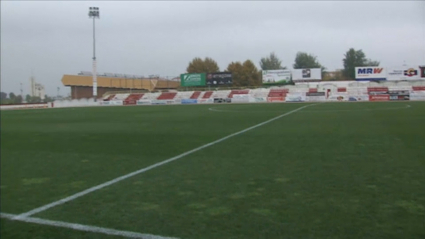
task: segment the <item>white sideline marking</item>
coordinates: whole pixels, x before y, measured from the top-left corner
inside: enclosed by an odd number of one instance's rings
[[[65,228],[82,231],[98,233],[109,235],[121,236],[129,238],[150,239],[177,239],[177,238],[157,236],[155,235],[138,233],[136,232],[116,230],[115,229],[105,228],[99,227],[66,222],[49,220],[38,218],[29,218],[31,217],[20,218],[16,217],[16,215],[4,213],[0,213],[0,217],[11,220],[15,220],[30,223],[59,227]]]
[[[131,173],[118,177],[114,179],[93,187],[89,188],[85,190],[70,196],[62,199],[29,211],[25,213],[20,214],[16,216],[16,220],[22,220],[22,218],[25,218],[48,209],[62,204],[80,197],[118,182],[128,178],[147,171],[168,163],[203,149],[221,142],[230,138],[246,132],[269,123],[285,116],[289,115],[309,106],[316,105],[312,104],[310,105],[306,105],[273,118],[269,120],[263,122],[235,133],[229,135],[217,140],[199,147],[186,152],[158,163],[152,165],[145,168],[140,169]]]

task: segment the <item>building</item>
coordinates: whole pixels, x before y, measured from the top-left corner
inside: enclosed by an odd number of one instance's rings
[[[43,85],[36,82],[33,76],[32,78],[31,76],[30,81],[30,95],[33,97],[39,97],[43,102],[45,98],[45,89]]]
[[[144,91],[149,92],[161,90],[177,89],[180,85],[179,81],[165,79],[155,75],[151,75],[147,77],[134,75],[130,75],[107,73],[97,75],[97,98],[102,98],[103,95],[108,92],[121,92],[126,91],[126,92],[134,90],[137,91]],[[93,98],[93,80],[92,73],[83,71],[76,75],[64,75],[62,78],[63,85],[71,87],[71,99]]]

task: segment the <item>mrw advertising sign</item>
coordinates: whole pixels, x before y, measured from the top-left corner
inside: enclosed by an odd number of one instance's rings
[[[205,86],[206,84],[206,77],[205,73],[195,73],[193,74],[181,74],[180,78],[181,84],[181,86]]]
[[[379,81],[386,80],[387,75],[386,73],[386,69],[382,67],[355,67],[355,77],[357,81]]]
[[[283,84],[289,82],[291,78],[291,71],[289,70],[263,70],[262,73],[262,80],[263,84],[279,84],[279,83]]]

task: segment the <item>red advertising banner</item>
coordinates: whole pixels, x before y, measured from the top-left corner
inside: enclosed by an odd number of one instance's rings
[[[369,101],[388,101],[390,100],[390,96],[388,95],[369,95]]]
[[[285,97],[268,97],[267,100],[269,102],[283,102],[285,101]]]

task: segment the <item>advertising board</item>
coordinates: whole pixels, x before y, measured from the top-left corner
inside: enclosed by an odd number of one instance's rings
[[[306,96],[306,101],[309,102],[319,102],[326,101],[326,96]]]
[[[325,96],[325,92],[308,92],[307,91],[306,96]]]
[[[151,103],[151,100],[139,100],[138,102],[137,100],[137,105],[151,105],[152,101]]]
[[[216,103],[230,103],[233,101],[229,98],[214,98],[213,102]]]
[[[390,95],[369,95],[369,101],[389,101],[389,99]]]
[[[269,102],[283,102],[285,101],[285,97],[268,97],[267,100]]]
[[[421,76],[421,69],[417,66],[402,66],[398,67],[391,67],[387,69],[387,80],[392,81],[416,80],[420,80]]]
[[[163,105],[167,104],[167,101],[165,100],[152,100],[151,103],[153,105]]]
[[[214,100],[210,98],[208,99],[200,99],[199,98],[198,103],[203,104],[209,104],[214,103]]]
[[[319,68],[306,68],[304,69],[296,69],[292,70],[292,80],[295,82],[300,82],[305,81],[303,82],[312,81],[320,81],[322,78],[321,69]]]
[[[421,78],[425,78],[425,66],[421,66],[419,67],[420,69],[420,76]]]
[[[425,101],[425,93],[411,93],[410,96],[410,100],[413,101]]]
[[[346,95],[332,95],[328,97],[327,100],[330,101],[348,101],[349,99],[350,98]]]
[[[42,103],[38,104],[23,104],[5,105],[0,105],[0,109],[3,110],[7,110],[24,109],[38,109],[47,108],[49,107],[47,103]]]
[[[233,103],[249,103],[250,101],[250,96],[247,94],[235,94],[237,95],[233,95],[233,97],[231,101]]]
[[[216,73],[209,73],[207,74],[206,85],[211,86],[230,85],[234,84],[233,83],[232,78],[232,73],[226,72],[218,72]]]
[[[349,101],[369,101],[369,95],[353,95],[349,96],[348,102]]]
[[[256,97],[255,100],[256,101],[254,102],[261,103],[267,102],[267,97]]]
[[[287,94],[285,98],[285,102],[302,102],[306,101],[306,96],[303,94]]]
[[[289,70],[263,70],[262,73],[262,80],[263,84],[281,84],[288,83],[291,79],[291,71]]]
[[[205,86],[206,84],[206,77],[205,73],[196,73],[192,74],[181,74],[180,78],[181,86],[187,87],[190,86]]]
[[[381,81],[386,80],[387,75],[386,73],[386,69],[382,67],[355,67],[355,77],[357,81]]]
[[[198,102],[198,100],[196,99],[182,99],[181,102],[181,104],[197,104]]]
[[[410,98],[410,92],[408,91],[389,91],[389,95],[390,95],[389,99],[392,101],[407,100],[411,99]]]

